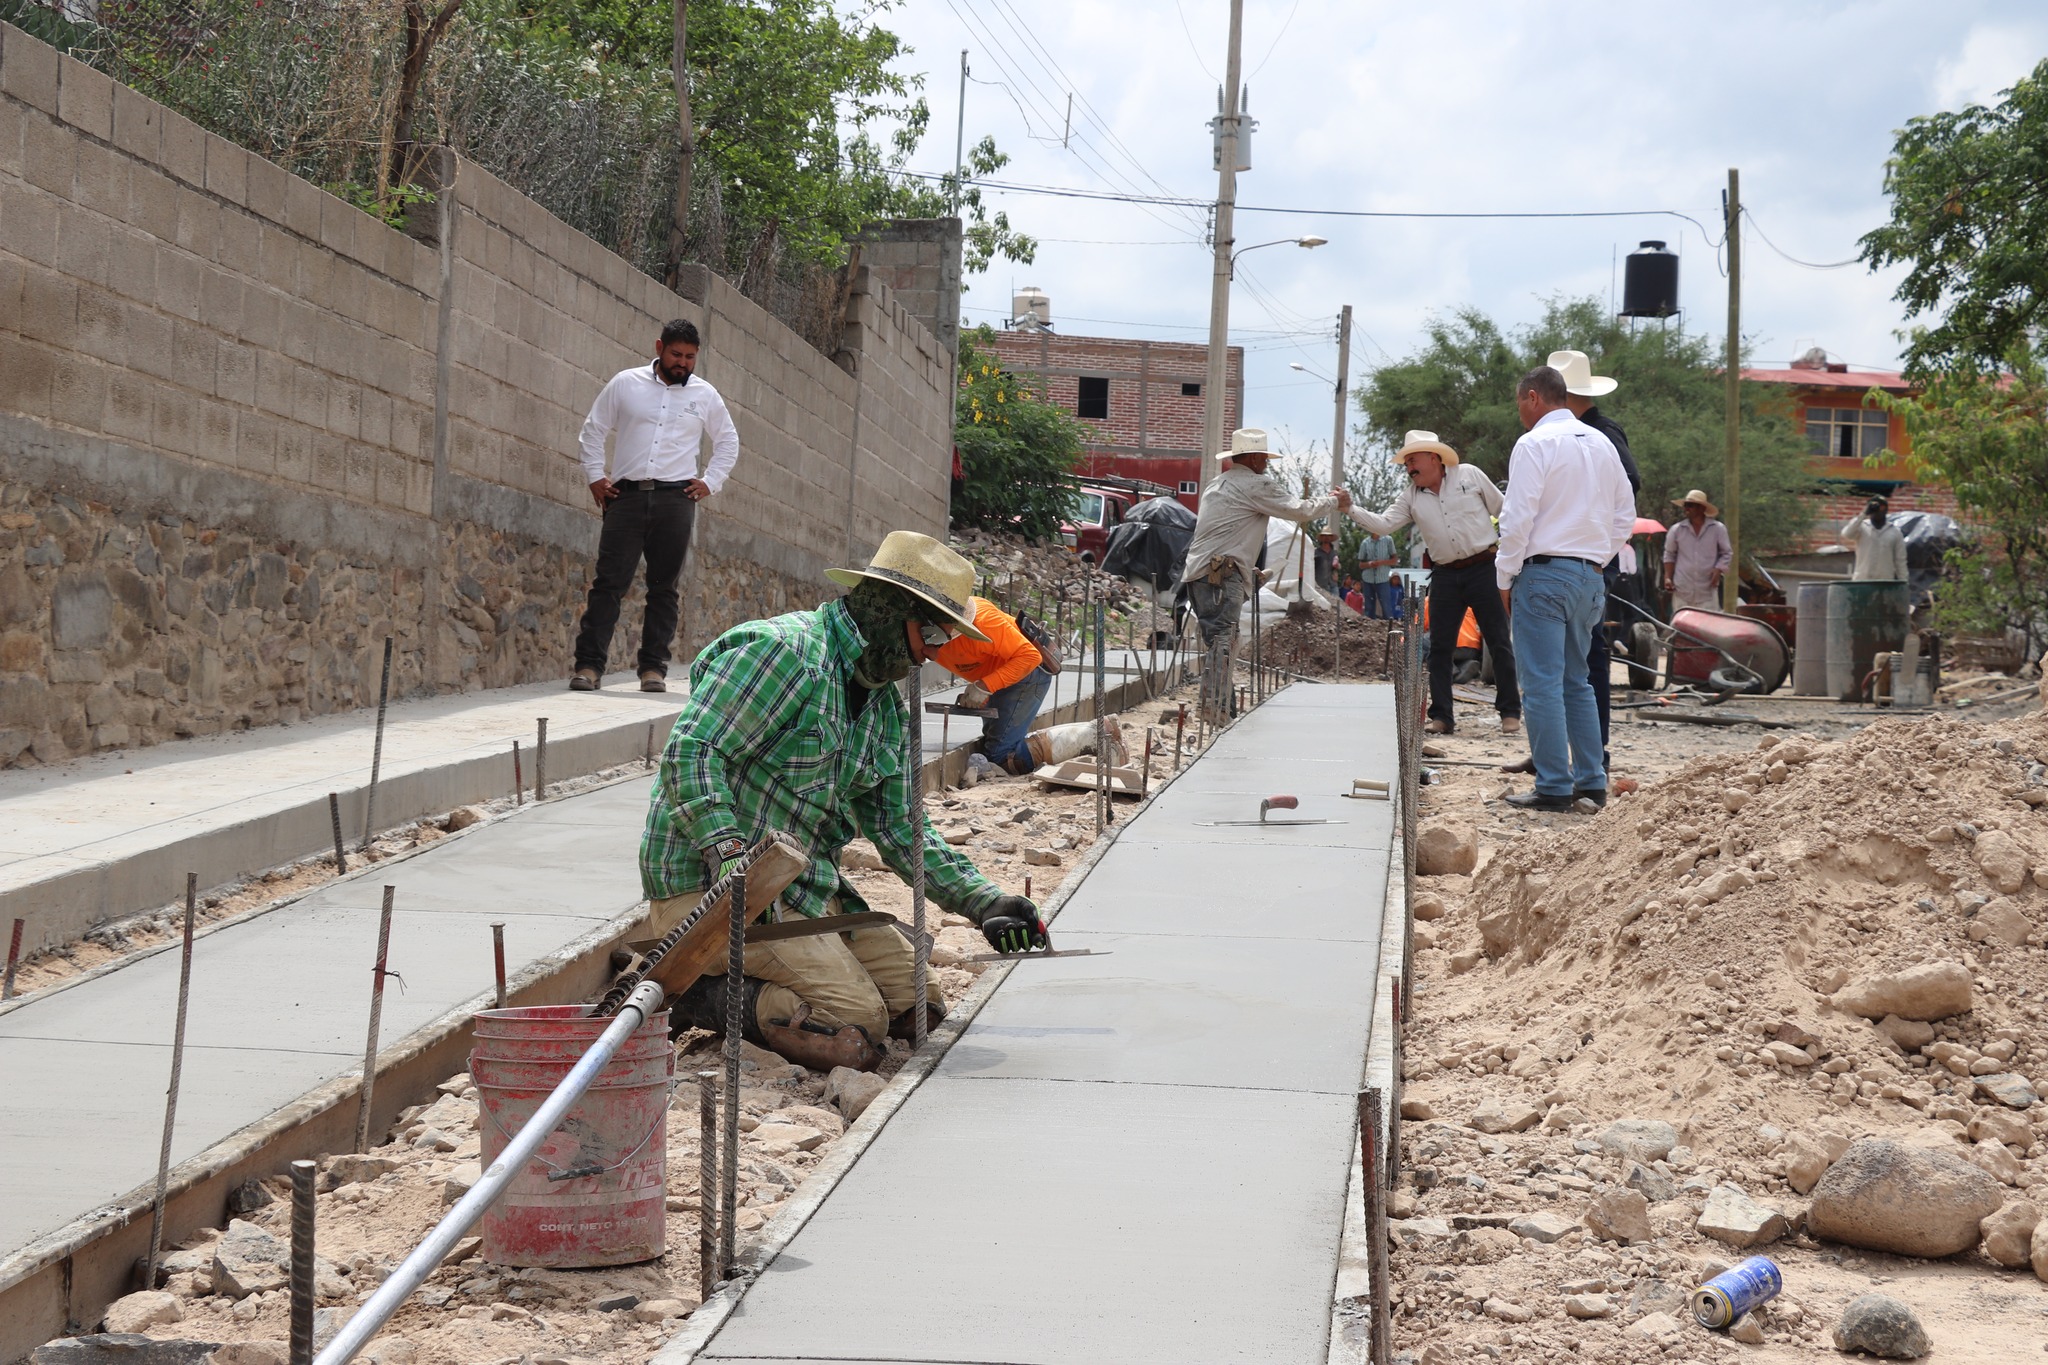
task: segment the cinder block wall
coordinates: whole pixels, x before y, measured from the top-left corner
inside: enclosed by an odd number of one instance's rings
[[[700,516],[674,673],[715,633],[746,617],[811,606],[831,593],[822,568],[865,555],[889,528],[943,531],[950,443],[947,353],[879,278],[864,271],[851,282],[843,351],[830,359],[701,268],[674,294],[474,165],[442,159],[439,198],[398,231],[15,30],[0,24],[0,765],[35,762],[373,704],[383,637],[395,637],[397,691],[458,690],[564,676],[599,529],[576,458],[577,429],[598,387],[618,369],[647,360],[664,319],[690,317],[706,335],[700,371],[732,405],[743,448],[736,476]],[[629,667],[640,621],[636,589],[614,641],[612,667]]]

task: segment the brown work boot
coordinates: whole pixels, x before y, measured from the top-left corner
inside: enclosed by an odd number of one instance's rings
[[[896,1015],[891,1021],[888,1036],[896,1039],[911,1040],[914,1036],[914,1025],[915,1005]],[[931,1033],[948,1016],[943,1001],[928,996],[926,1003],[926,1033]]]
[[[792,1020],[761,1022],[762,1045],[788,1060],[816,1071],[829,1073],[834,1067],[845,1066],[864,1073],[874,1071],[886,1053],[858,1025],[845,1025],[835,1030],[810,1020],[808,1006],[801,1006]]]
[[[597,670],[584,668],[575,670],[569,683],[569,690],[587,692],[599,690],[601,683],[601,677]]]
[[[664,674],[651,670],[645,670],[639,674],[639,687],[641,691],[652,693],[662,693],[667,691]]]

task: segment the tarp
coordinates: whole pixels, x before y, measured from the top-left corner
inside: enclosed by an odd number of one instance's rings
[[[1887,520],[1899,528],[1905,541],[1912,601],[1923,602],[1939,581],[1947,551],[1960,545],[1964,538],[1962,529],[1955,520],[1944,515],[1921,511],[1891,513]]]
[[[1193,536],[1196,521],[1195,514],[1173,498],[1160,496],[1136,504],[1107,536],[1102,567],[1107,573],[1150,586],[1158,592],[1171,592],[1182,574],[1186,552]]]

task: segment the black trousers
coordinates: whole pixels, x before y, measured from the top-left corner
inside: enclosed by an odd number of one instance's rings
[[[1589,679],[1594,695],[1599,718],[1601,740],[1604,752],[1609,742],[1611,707],[1611,675],[1612,655],[1606,624],[1611,614],[1608,601],[1603,595],[1601,612],[1592,632],[1588,657]],[[1606,594],[1614,592],[1620,577],[1618,567],[1609,566],[1603,573]]]
[[[1473,611],[1485,645],[1493,654],[1496,687],[1496,708],[1501,716],[1519,718],[1522,714],[1507,613],[1500,599],[1492,556],[1460,568],[1433,567],[1428,585],[1430,632],[1428,665],[1430,689],[1429,717],[1453,726],[1452,676],[1457,635],[1467,609]]]
[[[696,505],[679,485],[622,489],[605,508],[594,574],[575,645],[575,668],[604,671],[621,604],[644,558],[647,590],[636,671],[666,675],[680,616],[677,586],[693,530]]]

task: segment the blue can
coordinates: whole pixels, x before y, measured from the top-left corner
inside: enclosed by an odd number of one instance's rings
[[[1747,1312],[1777,1296],[1782,1290],[1782,1278],[1778,1267],[1768,1257],[1756,1256],[1747,1259],[1695,1290],[1691,1297],[1691,1307],[1697,1322],[1710,1329],[1724,1329]]]

